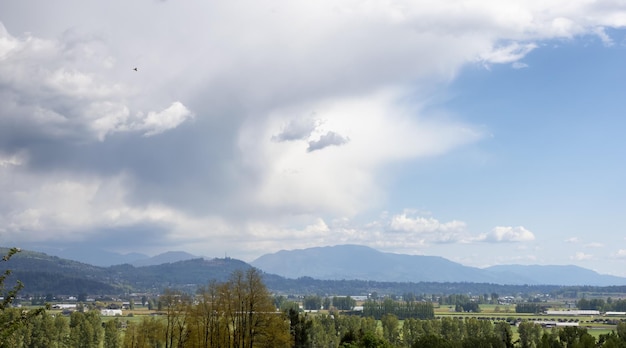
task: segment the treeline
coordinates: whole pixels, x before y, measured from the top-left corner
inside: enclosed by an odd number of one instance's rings
[[[527,321],[521,322],[518,327],[518,338],[514,339],[511,325],[504,321],[496,322],[474,318],[405,319],[402,325],[394,314],[384,314],[379,323],[372,317],[363,317],[338,313],[313,315],[290,310],[273,316],[281,319],[273,322],[279,325],[272,329],[269,322],[262,325],[266,328],[260,331],[232,327],[232,316],[227,322],[211,321],[211,316],[199,315],[202,311],[196,307],[197,312],[169,312],[167,318],[147,316],[137,321],[125,321],[121,317],[102,322],[98,311],[72,313],[70,317],[55,316],[45,313],[34,318],[0,340],[0,348],[122,348],[233,347],[356,348],[418,348],[422,347],[439,348],[599,348],[626,348],[626,323],[619,323],[614,331],[597,339],[588,333],[585,327],[567,327],[545,330],[540,325]],[[1,312],[0,321],[20,313],[16,308]],[[261,325],[262,320],[255,324],[253,318],[249,325]]]
[[[528,313],[537,314],[545,311],[548,308],[544,305],[539,304],[541,303],[517,303],[515,307],[515,312],[518,313]]]
[[[576,304],[578,309],[587,310],[596,310],[604,312],[611,311],[626,312],[626,299],[617,299],[615,300],[609,297],[605,300],[600,298],[589,299],[583,298],[579,300]]]
[[[247,272],[237,271],[233,273],[229,281],[222,283],[213,283],[201,289],[194,296],[176,291],[166,291],[159,299],[163,312],[159,317],[147,316],[138,321],[129,321],[125,323],[126,327],[122,330],[122,322],[118,319],[112,320],[103,325],[98,311],[80,312],[73,312],[68,319],[63,316],[53,317],[46,313],[34,317],[11,330],[7,330],[0,340],[0,347],[15,348],[63,347],[72,348],[134,348],[153,347],[157,348],[196,347],[290,347],[292,342],[289,321],[285,313],[277,312],[272,297],[262,282],[259,272],[251,268]],[[8,323],[17,323],[16,319],[23,315],[23,310],[16,308],[4,308],[0,314],[0,329]]]
[[[393,315],[402,320],[410,318],[425,319],[430,319],[434,318],[434,309],[432,303],[426,302],[417,302],[413,301],[401,302],[388,299],[381,301],[376,301],[368,300],[363,305],[363,316],[372,317],[378,320],[382,319],[384,315]]]
[[[455,348],[473,348],[477,347],[494,348],[594,348],[602,347],[611,348],[621,348],[626,347],[626,323],[618,323],[617,330],[610,333],[601,335],[598,340],[587,332],[587,328],[573,327],[553,328],[545,331],[539,324],[527,321],[521,322],[518,327],[518,338],[514,342],[510,325],[505,322],[498,322],[493,324],[489,321],[483,321],[472,318],[462,320],[458,319],[445,318],[440,320],[405,322],[403,327],[404,347]],[[416,327],[417,334],[405,333],[412,327]]]

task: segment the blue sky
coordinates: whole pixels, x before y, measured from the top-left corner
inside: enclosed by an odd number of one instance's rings
[[[487,138],[471,146],[442,157],[405,167],[393,188],[399,192],[394,202],[398,208],[413,205],[446,219],[457,218],[468,222],[473,230],[486,230],[493,221],[510,222],[523,225],[533,231],[536,238],[532,247],[543,249],[524,255],[520,262],[555,263],[573,263],[589,267],[604,267],[605,271],[619,274],[621,261],[612,259],[624,244],[624,223],[620,221],[625,211],[626,193],[623,181],[626,169],[623,159],[626,151],[623,134],[626,124],[623,116],[625,65],[626,50],[619,43],[608,47],[597,37],[585,37],[575,40],[546,42],[522,60],[523,68],[471,65],[447,88],[448,98],[444,104],[448,110],[463,118],[484,126],[489,134]],[[612,36],[618,41],[623,40],[624,31],[613,31]],[[492,260],[504,255],[495,250]]]
[[[390,252],[441,256],[475,267],[503,264],[575,264],[609,274],[626,276],[626,237],[623,219],[626,214],[624,93],[626,46],[626,6],[614,2],[558,1],[547,3],[523,1],[335,1],[297,2],[281,0],[189,2],[141,0],[130,4],[120,0],[92,2],[30,0],[0,3],[0,236],[2,243],[38,249],[99,248],[120,253],[182,250],[209,257],[228,255],[248,261],[278,250],[342,244],[359,244]]]

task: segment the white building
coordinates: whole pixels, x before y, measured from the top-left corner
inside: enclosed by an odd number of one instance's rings
[[[553,310],[550,310],[546,311],[547,316],[548,315],[567,316],[589,315],[591,316],[596,315],[600,315],[600,312],[596,310],[569,310],[565,311]]]
[[[118,316],[116,315],[122,316],[122,310],[118,309],[102,309],[101,311],[101,315],[104,316]]]

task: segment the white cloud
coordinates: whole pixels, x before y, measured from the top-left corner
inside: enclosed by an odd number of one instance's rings
[[[151,136],[162,133],[166,131],[177,127],[187,120],[193,117],[193,114],[180,102],[176,101],[169,107],[159,112],[149,112],[147,116],[141,120],[139,124],[131,126],[131,129],[135,129],[145,131],[144,136]]]
[[[419,216],[413,217],[407,216],[407,212],[398,215],[394,215],[391,219],[389,226],[394,231],[407,232],[419,234],[424,234],[457,232],[463,232],[467,226],[465,222],[455,220],[443,223],[431,217],[423,217]]]
[[[514,62],[513,61],[512,67],[515,69],[521,69],[528,68],[528,64],[518,61]]]
[[[272,140],[277,141],[282,141],[305,140],[309,138],[311,134],[315,131],[320,124],[320,121],[315,119],[312,117],[299,117],[290,120],[284,125],[280,132],[276,135],[272,136]]]
[[[585,252],[576,252],[574,256],[571,257],[571,259],[579,261],[589,260],[593,259],[593,255],[584,253]]]
[[[571,237],[567,239],[564,241],[567,243],[579,243],[580,241],[581,240],[577,237]]]
[[[418,108],[399,105],[396,101],[400,94],[394,90],[382,90],[364,97],[331,99],[274,110],[265,118],[250,118],[244,125],[238,136],[240,151],[247,170],[260,174],[259,186],[253,188],[247,198],[256,200],[262,206],[296,213],[325,212],[340,216],[350,216],[363,209],[377,207],[385,198],[377,181],[378,173],[386,164],[418,158],[441,155],[456,148],[482,139],[482,131],[465,124],[436,118],[421,112]],[[309,136],[315,139],[331,132],[342,135],[334,140],[349,139],[343,146],[334,146],[332,151],[314,151],[307,153],[307,143],[298,141],[282,142],[272,141],[284,128],[285,120],[291,120],[292,114],[307,114],[314,110],[324,121]]]
[[[320,150],[329,146],[338,146],[343,145],[349,142],[348,138],[334,132],[330,131],[320,136],[321,137],[317,140],[310,141],[307,150],[309,152]]]
[[[626,258],[626,249],[619,249],[614,255],[615,258],[623,259]]]
[[[597,242],[593,242],[585,245],[585,247],[590,248],[603,248],[605,245],[602,243]]]
[[[535,240],[535,237],[533,233],[522,226],[515,227],[505,226],[497,226],[488,234],[482,235],[480,239],[489,242],[527,242]]]
[[[54,40],[37,38],[30,34],[19,38],[11,36],[0,22],[0,59],[3,63],[0,67],[0,82],[7,86],[0,90],[0,101],[7,107],[0,117],[0,125],[11,122],[31,128],[54,139],[73,138],[89,141],[95,139],[102,141],[109,134],[124,131],[141,131],[146,136],[155,135],[174,128],[192,117],[192,113],[180,102],[176,101],[163,111],[158,112],[150,111],[145,117],[141,110],[136,111],[136,116],[131,117],[131,103],[127,99],[137,94],[130,85],[110,79],[106,76],[113,64],[109,56],[101,57],[96,39],[77,39],[69,37]],[[147,105],[159,103],[161,101],[149,101]],[[100,64],[100,59],[105,59],[108,64]]]
[[[498,64],[507,63],[512,63],[516,62],[525,56],[537,47],[537,45],[533,43],[521,44],[523,43],[514,42],[507,45],[493,48],[488,52],[482,53],[480,56],[480,60],[486,63],[494,63]]]
[[[20,166],[24,164],[27,160],[27,154],[23,151],[18,152],[16,153],[6,154],[1,151],[0,152],[0,168],[3,167]]]
[[[625,7],[618,2],[556,1],[411,1],[405,0],[278,2],[271,1],[213,2],[132,2],[117,0],[85,4],[61,0],[1,3],[0,19],[12,33],[0,22],[0,133],[0,185],[5,202],[0,202],[2,226],[27,238],[58,239],[94,235],[99,229],[148,223],[165,226],[167,238],[190,244],[213,233],[218,241],[208,247],[219,248],[234,237],[253,236],[249,244],[232,243],[243,251],[258,250],[258,242],[273,248],[281,245],[273,236],[302,236],[305,230],[316,236],[301,245],[350,241],[395,248],[406,244],[415,249],[431,243],[472,241],[519,242],[534,240],[534,234],[522,227],[497,227],[489,234],[471,238],[463,221],[446,221],[405,213],[380,222],[379,226],[395,226],[395,232],[354,223],[338,224],[337,220],[384,209],[390,165],[443,155],[484,138],[483,128],[450,114],[435,100],[446,84],[467,64],[510,64],[514,69],[527,66],[520,60],[541,47],[541,41],[591,34],[608,44],[613,41],[604,26],[625,26]],[[171,156],[164,160],[144,157],[154,148],[172,148],[157,136],[193,119],[198,121],[181,135],[190,156]],[[120,147],[137,133],[146,147]],[[107,157],[98,157],[107,148],[124,148],[124,154],[109,150]],[[197,205],[212,200],[219,202],[207,210]],[[212,211],[205,217],[198,211]]]

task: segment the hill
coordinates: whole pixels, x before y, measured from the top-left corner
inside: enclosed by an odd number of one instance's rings
[[[252,265],[266,272],[276,274],[290,278],[308,277],[329,280],[353,279],[398,282],[497,282],[497,278],[490,273],[480,269],[461,265],[440,257],[432,256],[420,256],[385,253],[368,247],[353,245],[341,245],[337,246],[321,247],[288,251],[284,250],[273,254],[264,255],[253,261]]]
[[[180,261],[184,261],[198,258],[199,257],[182,251],[170,251],[149,258],[139,259],[133,262],[128,262],[136,267],[149,266],[159,265],[167,263],[172,263]]]
[[[23,293],[38,294],[52,293],[57,294],[75,294],[85,293],[94,294],[113,294],[134,291],[153,291],[158,292],[168,287],[179,288],[190,288],[194,290],[200,286],[207,285],[210,281],[225,282],[234,270],[245,270],[252,267],[245,262],[231,258],[206,260],[201,258],[157,265],[137,267],[127,264],[108,267],[100,267],[48,255],[43,253],[30,251],[23,251],[13,256],[9,262],[0,263],[0,272],[10,269],[13,273],[8,279],[7,285],[12,285],[18,279],[24,283]],[[5,255],[9,249],[0,247],[0,255]]]
[[[329,273],[341,279],[315,279],[309,276],[301,276],[289,279],[262,269],[264,281],[270,291],[280,294],[365,295],[372,292],[401,295],[406,293],[425,294],[495,293],[502,294],[525,294],[568,293],[566,285],[584,284],[613,285],[602,288],[591,286],[570,288],[569,293],[586,292],[625,293],[624,278],[599,275],[592,271],[572,266],[501,266],[484,269],[466,267],[438,257],[420,257],[384,253],[368,248],[356,246],[341,246],[325,248],[315,248],[304,253],[297,251],[276,253],[284,256],[277,265],[288,265],[305,272],[315,268],[318,276],[324,276],[324,268],[332,268]],[[128,264],[106,267],[99,267],[31,251],[23,251],[13,256],[9,262],[0,262],[0,273],[8,268],[14,271],[8,281],[19,279],[26,284],[22,294],[95,295],[112,295],[133,292],[160,292],[166,288],[182,289],[191,292],[212,282],[224,282],[237,270],[245,271],[253,265],[232,258],[214,259],[199,258],[156,265],[138,267]],[[383,281],[384,271],[397,274],[390,278],[401,279],[400,275],[421,275],[423,279]],[[502,281],[516,277],[517,282]],[[6,253],[8,249],[0,249],[0,253]],[[290,258],[294,252],[299,258]],[[369,279],[359,279],[355,277],[372,277]],[[339,255],[330,255],[339,250]],[[560,282],[564,284],[551,285]]]
[[[22,251],[13,256],[10,261],[0,263],[0,273],[8,269],[12,270],[11,276],[7,278],[7,285],[12,286],[18,278],[25,285],[23,293],[38,294],[47,294],[54,288],[56,294],[78,294],[82,293],[99,294],[110,294],[116,292],[119,287],[119,283],[102,268],[41,253],[30,251]],[[6,255],[9,249],[0,247],[0,255]]]
[[[138,253],[130,253],[124,254],[108,251],[92,246],[83,246],[60,249],[38,245],[30,246],[28,244],[23,245],[24,249],[32,250],[61,258],[101,267],[106,267],[114,265],[129,263],[133,264],[138,261],[150,259],[150,257],[146,255]]]
[[[599,274],[595,271],[572,265],[499,265],[484,269],[496,275],[505,274],[510,277],[511,275],[515,278],[528,284],[555,284],[571,286],[582,285],[607,286],[622,285],[626,285],[626,278],[608,275]]]
[[[252,265],[266,272],[289,278],[309,277],[328,280],[354,279],[399,282],[456,282],[489,283],[519,285],[523,284],[534,285],[558,285],[562,286],[589,285],[595,286],[626,285],[626,278],[602,275],[590,270],[575,266],[499,266],[482,269],[465,266],[440,257],[386,253],[368,247],[352,245],[340,245],[338,246],[320,247],[287,251],[283,250],[273,254],[266,254],[253,261]]]

